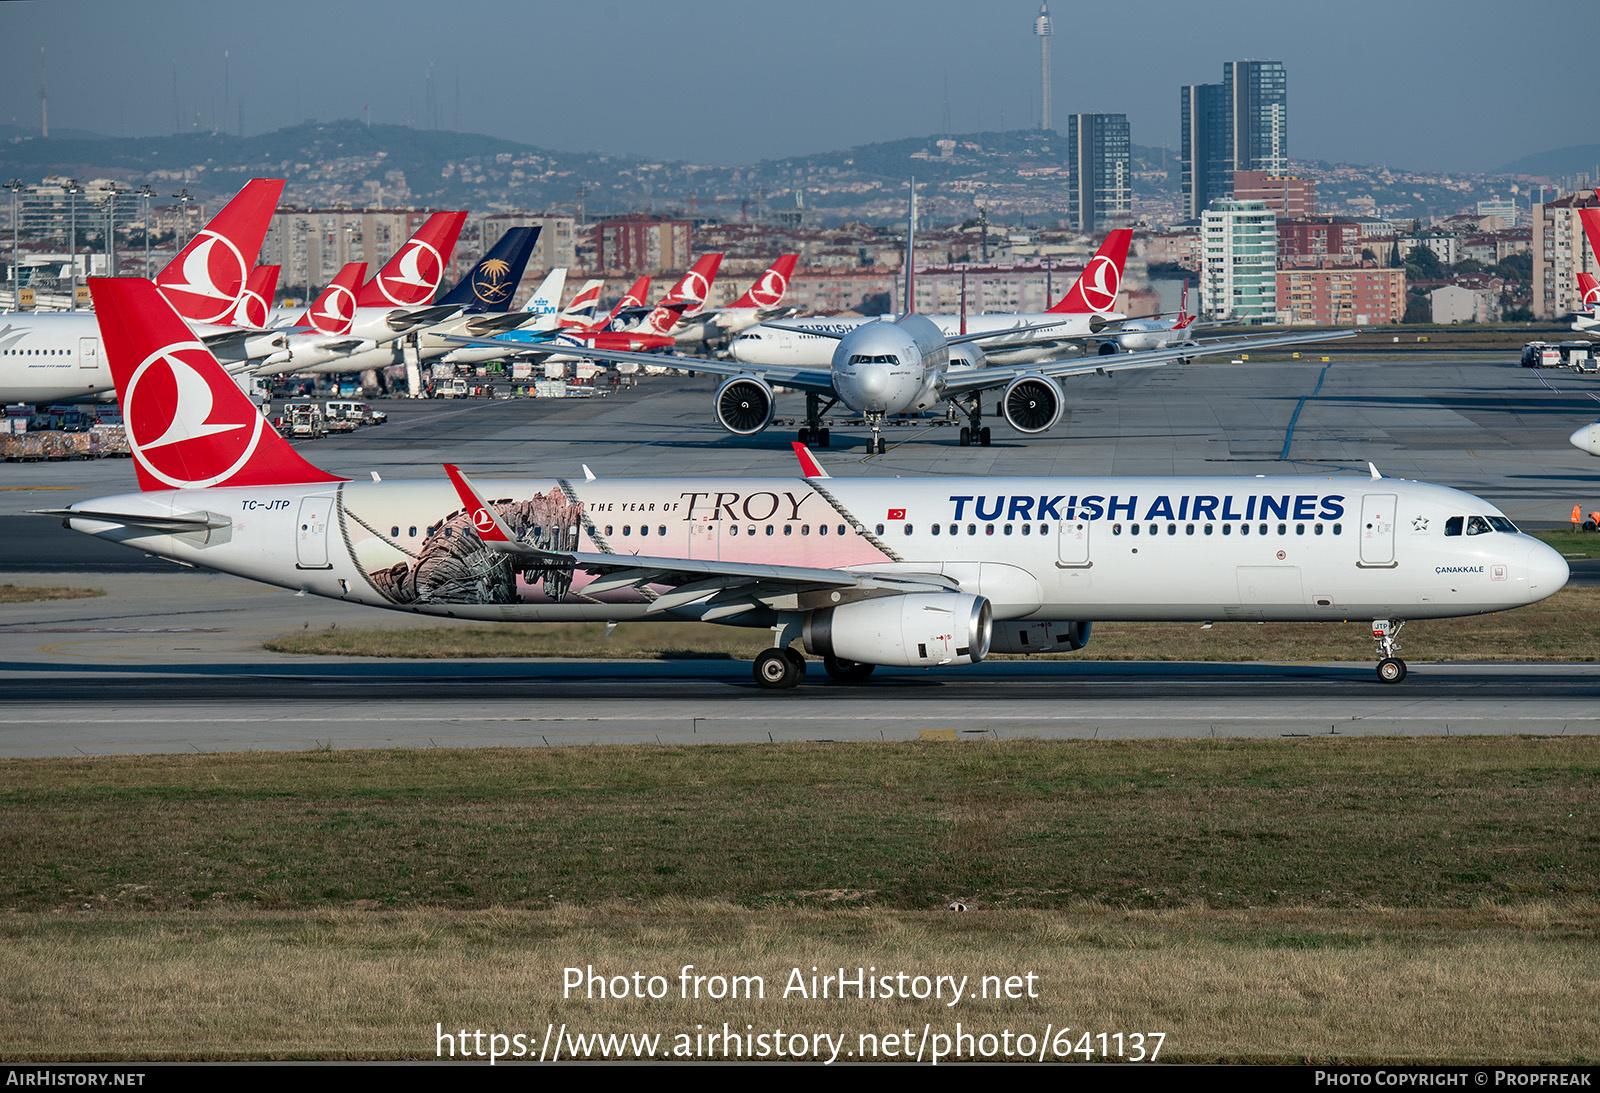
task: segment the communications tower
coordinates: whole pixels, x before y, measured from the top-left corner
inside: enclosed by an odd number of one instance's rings
[[[1041,38],[1041,130],[1048,131],[1052,129],[1051,108],[1051,72],[1050,39],[1053,34],[1053,26],[1048,10],[1047,3],[1041,3],[1041,11],[1034,24],[1034,34]]]

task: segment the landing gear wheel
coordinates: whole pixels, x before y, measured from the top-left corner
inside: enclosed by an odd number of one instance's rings
[[[963,426],[960,430],[959,439],[959,446],[970,446],[972,441],[972,430],[968,427]]]
[[[830,431],[826,428],[821,428],[817,434],[817,446],[827,449],[830,445]]]
[[[783,652],[795,675],[794,683],[798,684],[804,677],[806,670],[806,661],[804,655],[794,647],[784,647]]]
[[[830,654],[824,656],[823,662],[826,673],[835,680],[842,682],[858,682],[864,680],[873,673],[875,665],[868,663],[863,663],[837,658]]]
[[[1379,681],[1386,684],[1395,684],[1405,680],[1407,669],[1405,662],[1399,658],[1390,657],[1380,660],[1377,666],[1377,673]]]
[[[812,430],[808,428],[801,428],[798,432],[798,442],[804,445],[810,445],[812,442]]]
[[[778,690],[792,688],[800,682],[804,672],[804,661],[799,654],[787,648],[767,648],[755,657],[753,664],[753,671],[756,682],[764,689]]]
[[[886,454],[887,443],[886,440],[880,437],[877,441],[876,448],[877,453],[879,456]]]
[[[983,427],[979,432],[979,440],[980,446],[987,447],[991,446],[991,432],[989,427]]]

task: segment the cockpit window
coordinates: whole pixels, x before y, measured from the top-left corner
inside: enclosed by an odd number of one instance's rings
[[[1464,529],[1466,535],[1471,536],[1493,532],[1520,533],[1520,529],[1510,520],[1502,516],[1474,516],[1467,517],[1457,516],[1448,518],[1445,522],[1445,535],[1449,537],[1462,535]]]

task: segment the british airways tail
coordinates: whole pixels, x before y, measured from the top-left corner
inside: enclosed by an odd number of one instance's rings
[[[560,315],[559,325],[564,327],[592,323],[597,315],[600,297],[604,282],[593,278],[583,285]]]
[[[254,179],[250,182],[191,240],[157,276],[155,282],[172,308],[189,322],[225,324],[239,302],[285,183],[281,180]]]
[[[133,278],[91,278],[88,282],[124,420],[141,490],[155,491],[216,486],[253,486],[344,481],[309,464],[271,427],[151,281]]]
[[[406,242],[359,292],[356,301],[357,307],[410,307],[428,303],[437,291],[450,264],[459,234],[467,216],[466,211],[434,213]]]
[[[1110,233],[1061,301],[1048,309],[1049,314],[1106,314],[1114,311],[1132,234],[1130,229],[1116,229]]]
[[[508,230],[491,249],[454,288],[436,301],[436,305],[449,305],[481,311],[504,312],[508,310],[541,229],[537,227],[515,227]]]

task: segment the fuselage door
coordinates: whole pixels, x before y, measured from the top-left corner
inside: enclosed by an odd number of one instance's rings
[[[1395,557],[1395,513],[1397,494],[1366,494],[1362,502],[1362,525],[1360,531],[1360,565],[1364,567],[1391,567],[1397,564]]]
[[[100,369],[99,339],[94,337],[84,337],[79,339],[79,368],[96,370]]]
[[[318,495],[302,498],[296,529],[297,569],[332,569],[328,559],[327,537],[330,528],[334,497],[327,495]]]
[[[1086,568],[1091,565],[1090,550],[1090,521],[1082,519],[1063,521],[1059,523],[1058,548],[1058,563],[1061,567],[1072,568]]]

